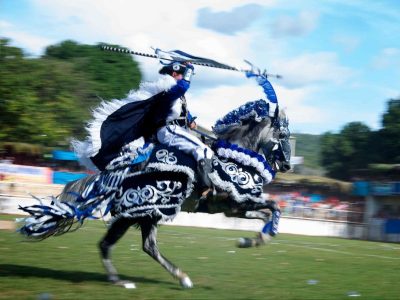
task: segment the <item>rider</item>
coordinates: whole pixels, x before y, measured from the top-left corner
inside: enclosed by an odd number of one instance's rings
[[[109,163],[119,156],[122,147],[142,137],[149,138],[155,134],[160,143],[174,147],[192,156],[198,163],[199,175],[206,185],[210,185],[207,174],[211,171],[211,159],[213,155],[213,151],[188,131],[188,128],[194,128],[196,124],[187,109],[184,95],[190,86],[190,82],[194,68],[191,64],[175,61],[162,67],[159,72],[162,76],[156,81],[142,83],[139,90],[132,90],[125,99],[103,103],[94,113],[94,119],[87,128],[89,133],[87,142],[76,141],[73,147],[80,158],[89,157],[99,170],[104,170]]]
[[[193,156],[198,163],[198,170],[205,185],[210,186],[210,182],[207,175],[212,169],[211,164],[211,159],[213,156],[213,151],[198,138],[190,133],[188,128],[193,129],[196,127],[195,118],[190,113],[187,108],[187,102],[183,93],[181,96],[173,101],[172,105],[166,101],[161,105],[161,109],[169,109],[168,115],[166,119],[163,118],[159,120],[157,134],[157,138],[160,143],[177,148],[182,151]],[[194,69],[193,65],[187,63],[183,64],[178,62],[174,62],[164,66],[158,72],[163,75],[169,75],[176,80],[177,86],[181,86],[186,90],[189,88]]]

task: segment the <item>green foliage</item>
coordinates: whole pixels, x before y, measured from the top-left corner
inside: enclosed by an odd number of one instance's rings
[[[370,164],[379,163],[390,163],[388,164],[400,163],[400,99],[390,99],[387,104],[388,109],[384,114],[382,118],[382,129],[376,131],[372,131],[364,124],[357,122],[349,123],[337,134],[327,133],[322,136],[321,147],[322,165],[327,169],[330,176],[341,179],[350,179],[350,175],[353,170],[362,169],[368,169]]]
[[[100,51],[99,45],[95,46],[87,45],[80,45],[73,41],[65,41],[57,45],[49,46],[46,50],[45,57],[54,58],[67,61],[72,62],[75,70],[86,73],[93,80],[94,84],[93,89],[96,95],[104,99],[120,98],[125,96],[128,91],[139,84],[141,77],[137,63],[131,59],[131,56],[113,52],[106,52]]]
[[[36,59],[27,59],[21,49],[10,46],[8,39],[0,39],[0,120],[0,142],[21,142],[41,145],[50,147],[55,146],[67,147],[68,141],[72,136],[81,138],[84,134],[84,122],[90,118],[90,109],[98,104],[101,99],[122,98],[129,90],[138,86],[140,79],[140,72],[136,63],[128,56],[101,52],[98,46],[82,45],[72,41],[66,41],[58,45],[48,47],[44,56]]]
[[[368,148],[370,142],[371,132],[369,127],[359,122],[353,122],[346,125],[339,134],[326,133],[322,136],[321,141],[322,164],[332,177],[342,179],[349,179],[351,169],[352,170],[366,167],[370,161],[370,152]]]
[[[381,149],[383,154],[381,162],[388,163],[400,163],[400,99],[390,99],[387,105],[388,111],[383,115],[382,124],[383,128],[380,132],[381,137],[382,145]]]
[[[330,176],[334,178],[348,180],[354,170],[368,169],[371,164],[378,163],[393,164],[400,163],[400,99],[390,99],[387,104],[387,109],[382,118],[382,129],[374,131],[364,124],[359,122],[348,123],[337,135],[329,132],[322,135],[318,141],[318,136],[314,137],[316,143],[307,135],[296,134],[296,155],[305,156],[305,165],[317,167],[318,163],[312,160],[313,157],[320,157],[320,163]],[[317,149],[321,149],[319,156]]]

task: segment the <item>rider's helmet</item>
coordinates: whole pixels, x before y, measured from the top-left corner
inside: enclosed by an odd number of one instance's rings
[[[159,70],[159,74],[161,74],[166,75],[164,74],[172,75],[173,72],[175,72],[179,74],[184,74],[187,67],[187,66],[179,62],[175,61],[167,65],[165,65]]]

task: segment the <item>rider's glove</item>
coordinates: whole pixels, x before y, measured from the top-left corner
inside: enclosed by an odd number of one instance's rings
[[[188,81],[186,82],[190,82],[192,77],[194,74],[194,66],[192,64],[188,63],[186,65],[186,69],[183,75],[183,80]]]
[[[193,122],[197,119],[197,116],[193,116],[190,112],[189,110],[187,113],[187,120],[189,124]]]

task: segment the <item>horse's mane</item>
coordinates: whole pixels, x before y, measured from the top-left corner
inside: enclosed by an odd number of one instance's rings
[[[266,118],[259,122],[251,120],[244,122],[240,125],[232,126],[222,133],[217,135],[219,139],[225,140],[234,143],[238,144],[248,149],[253,150],[259,150],[255,148],[263,138],[267,135],[271,128],[271,122],[270,118]]]
[[[280,121],[281,119],[281,123],[283,121],[287,124],[289,123],[289,119],[286,113],[286,108],[279,108],[279,112],[278,117]]]

